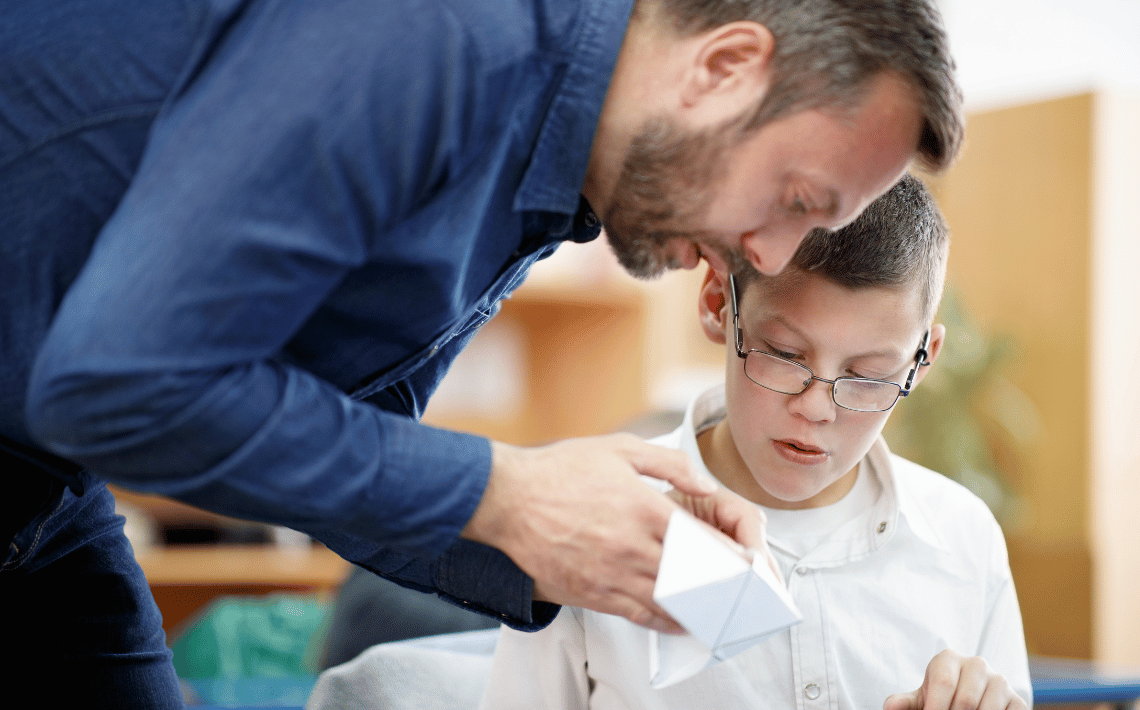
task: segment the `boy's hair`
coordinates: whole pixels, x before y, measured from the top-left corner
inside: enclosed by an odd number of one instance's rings
[[[932,320],[941,297],[945,279],[949,239],[948,227],[933,198],[919,179],[907,173],[896,185],[875,201],[852,223],[835,231],[816,229],[809,233],[793,257],[788,269],[821,276],[841,286],[851,289],[871,287],[910,287],[916,290],[920,298],[920,314],[926,324]],[[750,267],[735,275],[742,287],[762,276]]]
[[[744,129],[757,128],[773,120],[807,109],[853,108],[863,96],[871,80],[886,72],[897,75],[912,89],[924,121],[917,149],[920,164],[934,172],[947,168],[959,150],[963,138],[962,93],[954,78],[954,67],[940,13],[932,0],[685,0],[640,0],[641,6],[660,8],[679,34],[687,37],[735,21],[755,21],[772,32],[776,45],[772,59],[772,84]]]

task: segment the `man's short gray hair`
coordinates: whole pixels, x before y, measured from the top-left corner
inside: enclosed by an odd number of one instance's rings
[[[918,160],[925,168],[937,172],[948,167],[959,151],[963,138],[962,95],[954,77],[954,66],[940,14],[932,0],[640,0],[658,6],[672,22],[675,30],[686,36],[710,30],[730,22],[748,20],[764,25],[774,36],[775,48],[771,63],[774,81],[746,127],[754,128],[799,111],[811,109],[845,109],[855,107],[871,81],[885,72],[897,75],[912,88],[924,119],[917,150]]]

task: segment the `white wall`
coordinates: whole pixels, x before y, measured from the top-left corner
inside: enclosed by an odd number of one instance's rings
[[[1090,518],[1094,565],[1093,595],[1094,657],[1106,661],[1140,665],[1140,547],[1137,543],[1137,522],[1140,518],[1140,374],[1135,366],[1140,362],[1140,280],[1135,272],[1140,261],[1140,225],[1137,219],[1137,203],[1140,199],[1140,91],[1097,94],[1094,184],[1094,219],[1091,365]]]
[[[1101,88],[1140,89],[1140,0],[940,0],[969,111],[1046,99]]]

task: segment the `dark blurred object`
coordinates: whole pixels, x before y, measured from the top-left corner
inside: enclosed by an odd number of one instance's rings
[[[254,523],[247,524],[213,525],[205,522],[193,525],[165,526],[160,527],[161,542],[166,545],[199,544],[267,544],[273,542],[270,530],[267,526]]]
[[[369,647],[381,643],[441,634],[494,628],[499,625],[497,621],[459,608],[436,597],[398,586],[359,567],[354,567],[337,593],[320,663],[321,670],[350,661]]]

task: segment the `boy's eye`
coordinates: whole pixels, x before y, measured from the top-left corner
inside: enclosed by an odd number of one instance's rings
[[[769,343],[765,343],[768,349],[768,352],[779,357],[786,359],[793,360],[797,358],[796,354],[779,350],[779,349]]]

